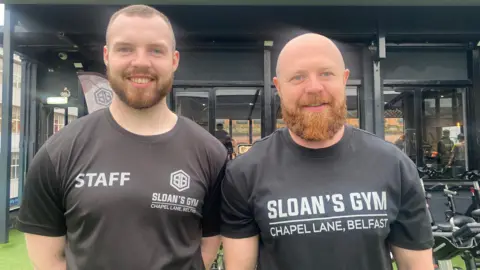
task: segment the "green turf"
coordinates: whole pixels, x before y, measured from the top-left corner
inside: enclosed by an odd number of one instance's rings
[[[9,239],[9,244],[0,244],[0,270],[34,270],[29,260],[23,235],[21,232],[14,230],[10,230]],[[453,266],[465,268],[463,261],[460,257],[458,257],[452,260]],[[394,269],[397,270],[397,269],[394,263]]]
[[[18,231],[14,230],[10,230],[9,237],[9,243],[5,244],[0,244],[0,270],[34,270],[29,260],[27,253],[25,241],[22,233]]]

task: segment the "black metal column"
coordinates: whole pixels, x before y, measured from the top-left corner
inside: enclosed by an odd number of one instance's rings
[[[478,105],[480,102],[480,48],[477,47],[467,53],[468,67],[468,75],[473,87],[467,88],[466,97],[466,113],[467,117],[466,121],[467,127],[466,141],[467,145],[468,161],[468,169],[480,169],[480,109]]]
[[[8,241],[9,214],[10,210],[9,203],[10,198],[11,156],[12,120],[13,67],[13,44],[12,35],[14,28],[14,22],[11,5],[6,4],[4,10],[3,46],[3,69],[2,102],[2,112],[0,148],[0,171],[2,174],[0,177],[0,244],[7,243]]]
[[[386,58],[386,42],[385,33],[379,23],[377,31],[377,37],[375,41],[374,47],[373,64],[372,66],[373,70],[373,97],[374,129],[374,133],[379,137],[384,138],[384,103],[383,82],[381,74],[381,66],[380,61]]]
[[[30,79],[31,63],[25,59],[22,59],[21,90],[20,120],[20,129],[19,152],[19,166],[18,170],[19,178],[18,199],[21,204],[23,196],[23,190],[25,178],[26,168],[26,159],[28,155],[29,127],[29,120],[30,96],[29,98],[30,90]]]
[[[380,61],[374,61],[373,64],[373,102],[374,108],[373,106],[374,118],[374,133],[379,137],[384,138],[384,104],[383,85],[380,72]]]
[[[252,144],[253,138],[253,120],[251,119],[248,120],[249,134],[249,144]]]
[[[28,153],[26,165],[26,169],[28,170],[28,167],[35,154],[37,150],[37,145],[39,134],[38,129],[37,131],[38,125],[37,126],[38,121],[37,114],[38,110],[37,97],[36,99],[37,91],[37,63],[32,63],[30,67],[30,72],[29,93],[28,97],[29,101],[28,109],[29,111],[29,117],[28,130],[29,134],[28,139]]]
[[[216,107],[215,109],[216,103],[216,89],[212,88],[213,89],[209,89],[209,96],[208,100],[209,110],[209,132],[213,135],[215,134],[216,122]]]
[[[261,137],[269,136],[274,130],[274,107],[273,100],[274,98],[272,89],[271,74],[271,52],[270,47],[265,47],[264,50],[264,84],[263,91],[261,91]]]
[[[69,110],[67,106],[65,109],[64,107],[64,127],[68,125],[69,115],[68,117]]]
[[[422,167],[424,163],[423,156],[423,146],[422,133],[423,127],[422,120],[423,122],[422,103],[423,103],[422,98],[422,91],[418,90],[414,92],[414,107],[413,105],[414,113],[414,125],[415,129],[416,155],[416,162],[417,166]]]
[[[373,71],[372,67],[373,59],[371,50],[368,48],[364,48],[362,52],[363,83],[359,90],[359,94],[360,98],[359,100],[360,122],[360,127],[365,130],[369,132],[374,133],[374,113],[373,109],[374,105],[373,98],[373,92],[374,87],[373,82]]]
[[[233,125],[232,127],[233,122],[232,119],[229,119],[229,134],[232,139],[233,137],[232,132],[233,134]]]

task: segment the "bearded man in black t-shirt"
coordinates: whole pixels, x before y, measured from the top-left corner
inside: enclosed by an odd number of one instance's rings
[[[362,130],[346,125],[347,112],[345,90],[350,71],[345,68],[342,55],[334,43],[326,37],[314,34],[306,34],[291,40],[280,53],[274,82],[281,100],[282,115],[287,127],[279,130],[255,143],[248,152],[229,163],[222,186],[222,232],[226,269],[233,270],[257,269],[264,270],[313,270],[324,269],[347,270],[392,270],[391,251],[400,270],[433,270],[432,251],[433,239],[421,183],[414,163],[396,146]]]
[[[227,160],[227,151],[219,141],[204,129],[189,119],[177,115],[168,109],[165,98],[172,90],[173,76],[179,64],[179,53],[176,49],[174,34],[168,18],[154,8],[142,5],[132,5],[117,11],[112,17],[107,28],[104,56],[109,82],[115,94],[109,108],[98,110],[73,122],[48,139],[36,154],[29,167],[23,199],[18,219],[18,229],[25,233],[29,256],[36,270],[175,270],[210,269],[220,245],[220,186]]]

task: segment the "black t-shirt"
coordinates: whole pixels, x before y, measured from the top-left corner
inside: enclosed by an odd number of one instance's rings
[[[254,144],[249,151],[229,163],[222,186],[222,235],[231,238],[244,238],[260,235],[258,269],[265,270],[324,269],[347,270],[381,270],[392,269],[389,244],[408,249],[419,250],[432,248],[433,240],[430,224],[427,217],[426,204],[416,167],[410,159],[394,145],[364,131],[347,126],[340,142],[329,148],[315,150],[302,147],[293,141],[287,129],[281,129]]]
[[[68,244],[66,250],[67,269],[76,270],[121,269],[204,269],[201,253],[201,238],[219,234],[220,208],[220,184],[224,174],[227,154],[224,146],[206,131],[190,120],[180,117],[172,130],[162,135],[141,136],[128,132],[115,122],[108,109],[103,109],[75,121],[51,137],[36,154],[28,171],[24,195],[18,220],[18,229],[23,232],[47,236],[66,236]]]

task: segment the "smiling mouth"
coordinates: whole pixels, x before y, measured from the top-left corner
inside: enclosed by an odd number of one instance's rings
[[[128,80],[137,84],[146,84],[154,80],[152,78],[144,77],[130,77],[126,79],[128,79]]]
[[[306,105],[303,107],[319,107],[324,106],[329,104],[326,103],[320,103],[316,104],[312,104]]]

